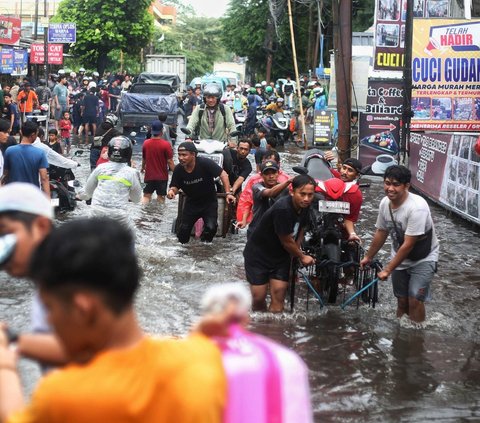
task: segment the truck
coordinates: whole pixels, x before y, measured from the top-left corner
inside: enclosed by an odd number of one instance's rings
[[[176,127],[177,122],[178,102],[176,90],[179,80],[178,75],[149,73],[144,72],[139,75],[135,83],[131,86],[129,91],[122,94],[120,104],[120,118],[124,133],[131,131],[140,132],[145,131],[150,124],[158,118],[159,113],[165,113],[167,116],[166,124]]]
[[[241,82],[245,82],[245,77],[246,67],[245,63],[227,62],[215,62],[213,69],[213,75],[228,78],[232,84],[238,85]]]
[[[180,83],[177,89],[177,92],[183,92],[186,90],[187,72],[187,61],[185,56],[177,55],[147,55],[146,60],[145,71],[149,73],[158,74],[165,74],[178,75],[180,79]]]

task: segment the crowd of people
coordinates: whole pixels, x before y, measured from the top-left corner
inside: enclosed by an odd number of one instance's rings
[[[148,139],[142,145],[142,163],[138,169],[132,161],[133,141],[118,132],[116,113],[99,114],[101,80],[86,80],[80,75],[59,75],[53,89],[42,81],[35,93],[26,80],[13,101],[12,89],[4,95],[5,102],[24,108],[17,124],[8,116],[0,121],[0,142],[2,173],[0,196],[0,239],[2,267],[11,275],[32,277],[38,289],[33,306],[38,333],[18,335],[0,322],[0,421],[32,421],[127,421],[127,416],[136,416],[132,421],[221,422],[227,401],[225,364],[215,339],[227,335],[231,325],[246,321],[248,307],[239,312],[239,299],[233,295],[219,311],[205,317],[186,340],[156,340],[144,334],[136,321],[132,300],[140,282],[140,271],[134,251],[134,226],[126,209],[127,203],[173,200],[180,192],[186,198],[176,229],[177,241],[187,245],[201,218],[200,241],[213,242],[218,229],[218,192],[236,211],[236,228],[247,228],[247,239],[243,254],[246,278],[249,284],[253,310],[282,313],[293,259],[303,266],[313,266],[316,260],[301,248],[319,182],[308,175],[289,175],[281,169],[281,158],[265,128],[253,127],[253,133],[242,135],[232,144],[236,88],[223,93],[214,83],[203,87],[201,104],[188,98],[195,92],[191,88],[183,106],[191,111],[185,131],[191,136],[226,141],[222,166],[198,154],[195,142],[187,139],[176,147],[178,163],[174,162],[174,145],[166,138],[161,116],[150,124]],[[436,268],[439,248],[428,204],[420,197],[409,192],[411,173],[406,167],[394,165],[384,175],[385,198],[381,201],[374,237],[360,265],[368,266],[391,235],[392,241],[391,257],[377,276],[380,281],[391,277],[398,304],[397,317],[407,314],[414,323],[425,320],[425,302],[430,299],[430,287]],[[84,87],[80,109],[84,131],[89,135],[91,173],[77,199],[90,200],[91,219],[75,219],[54,229],[48,174],[54,166],[72,168],[79,164],[61,155],[72,145],[68,139],[79,121],[70,122],[68,106],[69,86]],[[357,226],[363,199],[358,183],[363,165],[353,157],[331,169],[331,177],[350,185],[341,198],[351,206],[343,224],[343,240],[347,243],[361,242]],[[46,377],[29,405],[24,408],[16,366],[17,354],[63,369]],[[295,107],[294,85],[290,80],[280,88],[261,84],[246,95],[248,107],[261,107],[270,91],[275,98],[266,109],[282,108],[284,103]],[[44,99],[42,90],[52,89],[51,104],[57,128],[48,129],[48,134],[34,122],[24,117]],[[304,86],[304,96],[325,97],[322,87],[312,85],[310,94]],[[113,94],[107,109],[115,112],[117,96]],[[249,158],[255,146],[255,173]],[[324,159],[332,162],[335,154],[326,151]],[[121,90],[116,78],[107,84]],[[9,343],[17,343],[17,353],[8,348]],[[20,143],[12,136],[19,130]],[[84,407],[88,403],[99,407]]]

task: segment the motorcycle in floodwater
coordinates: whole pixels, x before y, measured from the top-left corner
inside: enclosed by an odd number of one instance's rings
[[[49,166],[49,177],[50,187],[51,203],[54,208],[55,213],[61,213],[74,210],[76,206],[76,193],[75,188],[80,185],[71,169],[69,169],[53,166]]]
[[[342,200],[345,193],[360,189],[359,185],[355,182],[345,182],[338,178],[332,176],[330,164],[325,160],[322,150],[312,149],[307,152],[303,158],[301,166],[292,167],[297,173],[308,174],[316,180],[317,184],[314,200],[310,211],[309,222],[305,232],[303,247],[306,253],[314,257],[316,261],[315,265],[308,269],[308,275],[301,271],[298,271],[322,305],[326,303],[335,303],[337,299],[340,280],[349,281],[357,290],[369,282],[366,277],[368,269],[360,272],[359,265],[363,251],[358,243],[349,243],[346,239],[344,226],[345,218],[350,212],[350,203]],[[376,283],[369,292],[362,297],[363,300],[370,303],[374,306],[378,298],[378,291]],[[373,272],[369,272],[369,278]]]
[[[290,120],[289,112],[285,111],[286,112],[278,112],[271,115],[267,115],[258,120],[257,127],[262,127],[266,129],[272,136],[276,140],[277,146],[284,146],[285,142],[289,140],[291,135],[289,128]]]

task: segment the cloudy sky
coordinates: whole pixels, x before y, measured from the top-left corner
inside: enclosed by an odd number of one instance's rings
[[[197,12],[197,14],[202,15],[208,17],[219,17],[223,15],[227,9],[228,4],[230,0],[184,0],[184,4],[191,4]]]

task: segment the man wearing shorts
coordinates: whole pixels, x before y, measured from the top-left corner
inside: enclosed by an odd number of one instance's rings
[[[68,108],[68,96],[67,79],[65,75],[61,75],[58,82],[55,86],[53,90],[53,105],[55,108],[55,115],[56,129],[59,130],[58,123],[62,118],[63,114]]]
[[[253,300],[253,310],[258,311],[265,311],[268,287],[270,283],[271,302],[268,310],[276,313],[283,311],[286,292],[290,273],[291,257],[298,259],[303,266],[308,266],[314,264],[314,258],[304,254],[300,247],[303,236],[303,231],[308,222],[309,208],[313,200],[316,183],[309,175],[299,175],[292,180],[292,194],[278,200],[265,212],[249,238],[244,250],[245,268],[247,280],[250,284]]]
[[[385,280],[392,275],[393,290],[398,302],[397,317],[401,317],[406,313],[413,322],[421,322],[425,320],[425,309],[424,302],[430,299],[430,286],[436,269],[439,252],[439,245],[435,232],[428,203],[421,197],[409,192],[411,173],[406,167],[394,165],[388,168],[384,175],[384,188],[386,196],[380,203],[375,235],[368,251],[361,263],[362,267],[370,262],[381,248],[390,234],[392,241],[391,257],[389,262],[378,274],[379,280]]]
[[[158,119],[152,123],[151,128],[152,138],[146,140],[143,145],[142,150],[142,164],[141,171],[145,173],[144,180],[146,184],[142,201],[143,205],[150,202],[153,192],[156,192],[158,202],[163,202],[167,192],[168,174],[168,170],[173,171],[175,166],[173,160],[173,153],[171,144],[166,140],[162,138],[163,130],[163,125]]]

